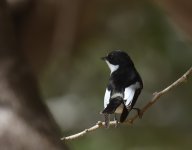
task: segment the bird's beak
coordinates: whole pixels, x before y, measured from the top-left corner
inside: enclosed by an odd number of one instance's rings
[[[102,58],[100,59],[105,61],[107,57],[100,57]]]

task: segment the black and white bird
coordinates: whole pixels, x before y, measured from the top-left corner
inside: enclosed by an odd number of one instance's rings
[[[128,54],[122,51],[118,50],[117,51],[113,51],[109,53],[106,57],[102,57],[102,61],[103,59],[107,64],[111,72],[108,85],[107,86],[104,98],[104,110],[100,113],[104,114],[105,118],[105,123],[106,127],[109,127],[110,115],[111,114],[115,114],[115,119],[117,122],[116,114],[120,114],[120,122],[124,122],[126,119],[129,113],[132,109],[136,109],[139,114],[139,110],[138,108],[134,108],[134,106],[141,91],[143,87],[143,82],[132,61]]]

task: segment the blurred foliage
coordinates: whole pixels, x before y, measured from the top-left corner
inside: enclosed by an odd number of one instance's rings
[[[109,70],[106,64],[100,60],[100,57],[105,55],[110,51],[120,49],[128,52],[134,61],[136,66],[142,77],[144,82],[144,89],[136,105],[142,107],[151,97],[153,92],[157,91],[162,89],[174,81],[184,73],[192,65],[192,48],[191,43],[187,42],[183,35],[174,28],[173,24],[158,7],[147,1],[122,1],[118,2],[114,0],[106,0],[104,1],[87,1],[84,8],[78,28],[78,34],[72,57],[67,61],[62,59],[62,55],[54,58],[41,77],[41,87],[48,104],[54,115],[58,123],[60,124],[67,135],[75,133],[94,124],[99,120],[104,119],[98,114],[103,108],[103,97],[109,74]],[[192,82],[190,78],[188,83],[170,92],[165,96],[147,112],[144,114],[143,119],[138,121],[131,127],[125,127],[113,128],[108,130],[102,129],[69,143],[70,147],[75,150],[86,149],[108,149],[113,150],[118,149],[147,150],[169,150],[190,149],[192,146],[191,141],[192,137],[191,128],[192,123],[191,112],[192,96],[191,94]]]

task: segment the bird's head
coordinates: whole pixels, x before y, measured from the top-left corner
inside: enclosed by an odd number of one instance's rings
[[[106,62],[108,65],[111,71],[112,72],[113,72],[119,68],[119,67],[128,66],[133,66],[133,63],[131,59],[127,53],[119,50],[114,51],[110,52],[107,56],[103,57],[102,56],[102,60],[106,61]]]

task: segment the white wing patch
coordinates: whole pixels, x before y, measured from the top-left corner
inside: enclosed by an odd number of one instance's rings
[[[125,105],[127,106],[131,105],[135,92],[136,89],[140,88],[140,86],[139,82],[136,82],[135,84],[128,86],[130,87],[125,88],[124,95],[124,100],[126,100]]]
[[[134,88],[130,86],[126,88],[125,87],[124,96],[124,100],[126,100],[125,104],[126,106],[130,105],[133,99],[135,91],[135,88]]]
[[[109,103],[111,91],[110,92],[107,88],[105,93],[104,100],[104,108],[106,108]]]

